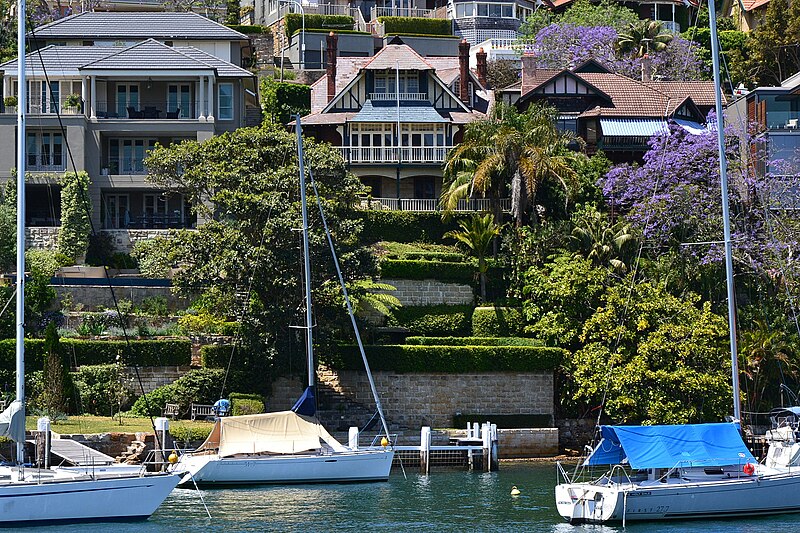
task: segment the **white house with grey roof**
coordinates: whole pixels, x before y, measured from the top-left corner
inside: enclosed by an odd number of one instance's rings
[[[126,230],[189,227],[197,223],[183,197],[166,195],[147,181],[143,159],[156,144],[168,145],[186,140],[200,140],[261,121],[255,76],[237,64],[244,35],[190,13],[86,13],[59,20],[35,30],[37,43],[44,44],[26,56],[28,91],[27,144],[29,180],[28,191],[28,226],[57,226],[60,222],[60,195],[56,177],[73,168],[66,148],[67,141],[77,170],[88,172],[91,182],[90,189],[95,227],[110,230]],[[10,178],[15,162],[16,107],[4,105],[0,110],[0,137],[10,141],[0,145],[0,181]],[[4,97],[17,95],[17,60],[1,64]],[[154,38],[140,38],[147,33],[149,18]],[[84,33],[93,37],[81,39],[78,28],[85,23]]]

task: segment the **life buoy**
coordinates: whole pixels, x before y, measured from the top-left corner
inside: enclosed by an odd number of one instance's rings
[[[754,465],[750,463],[746,463],[743,467],[743,473],[746,475],[750,476],[754,474],[755,470],[755,469]]]

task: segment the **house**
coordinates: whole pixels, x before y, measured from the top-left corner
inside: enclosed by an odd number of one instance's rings
[[[788,78],[778,87],[758,87],[731,103],[726,110],[726,119],[728,123],[746,124],[751,132],[761,141],[754,144],[760,148],[750,154],[752,167],[761,176],[769,174],[776,178],[787,177],[797,177],[800,173],[800,72]]]
[[[312,86],[311,113],[301,119],[305,133],[338,147],[352,172],[371,188],[371,196],[385,208],[435,211],[442,186],[442,166],[450,149],[461,141],[465,125],[486,115],[492,103],[492,92],[485,90],[485,61],[480,75],[468,68],[468,43],[461,41],[458,57],[423,57],[397,37],[371,58],[336,57],[336,35],[329,33],[327,73]]]
[[[736,29],[746,32],[752,31],[762,22],[765,16],[770,0],[732,0],[723,4],[723,13],[733,18],[736,24]]]
[[[614,162],[626,162],[639,161],[648,149],[647,142],[651,136],[667,128],[667,121],[671,120],[691,131],[702,131],[706,115],[714,105],[714,87],[711,81],[652,81],[645,71],[643,80],[636,80],[610,71],[596,61],[589,61],[572,69],[561,70],[537,68],[534,55],[523,55],[521,81],[500,91],[496,99],[515,105],[523,111],[534,102],[545,103],[559,110],[558,128],[564,131],[569,131],[584,139],[588,154],[601,149]]]
[[[59,225],[60,196],[57,177],[72,168],[89,173],[93,223],[97,229],[123,230],[191,227],[196,223],[185,200],[179,195],[168,196],[147,181],[143,159],[156,144],[167,145],[185,140],[202,140],[236,128],[261,123],[254,74],[240,67],[241,47],[248,39],[243,35],[194,13],[118,13],[86,12],[55,21],[36,30],[36,36],[29,35],[32,51],[26,57],[28,92],[27,145],[29,181],[27,225],[51,227]],[[0,181],[8,180],[15,165],[16,107],[7,105],[0,108],[0,136],[8,141],[0,146]],[[1,64],[4,97],[17,95],[17,60]]]

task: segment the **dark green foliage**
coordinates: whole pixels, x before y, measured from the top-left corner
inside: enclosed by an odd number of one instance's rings
[[[310,86],[296,83],[281,82],[271,78],[262,78],[261,83],[261,93],[262,107],[266,116],[274,123],[284,125],[292,120],[292,116],[297,114],[304,115],[310,113]]]
[[[544,344],[542,340],[519,337],[418,337],[410,336],[405,339],[405,343],[411,345],[421,345],[468,346],[543,346]]]
[[[472,317],[472,332],[474,336],[483,337],[490,337],[494,336],[503,337],[521,335],[524,324],[522,313],[520,309],[508,307],[477,307],[474,311]]]
[[[378,18],[378,22],[383,23],[386,36],[401,33],[410,33],[425,36],[437,35],[446,36],[452,35],[452,22],[448,19],[439,19],[416,17],[402,17],[384,16]]]
[[[419,212],[376,210],[364,210],[361,215],[364,222],[364,227],[362,233],[362,241],[370,243],[381,241],[392,241],[404,243],[418,242],[441,242],[445,233],[458,228],[458,220],[465,219],[468,215],[455,215],[446,222],[442,221],[441,214],[434,212]]]
[[[433,38],[436,39],[454,39],[452,40],[461,39],[457,36],[449,35],[437,35],[416,33],[404,32],[394,32],[389,35],[396,35],[402,37],[417,37],[429,39]]]
[[[109,416],[121,409],[132,395],[127,383],[123,383],[123,379],[119,365],[111,364],[81,366],[78,372],[72,373],[79,396],[78,405],[81,413],[105,416]]]
[[[68,414],[72,411],[71,407],[74,394],[74,387],[69,372],[69,360],[66,356],[66,352],[61,344],[55,323],[51,322],[46,328],[43,348],[45,353],[44,370],[44,388],[42,396],[38,399],[38,403],[48,415]]]
[[[157,388],[146,396],[142,396],[136,401],[131,409],[132,413],[142,416],[148,416],[147,404],[148,402],[151,416],[160,416],[166,403],[179,403],[181,416],[189,413],[191,403],[206,404],[212,404],[218,400],[225,372],[220,369],[195,369],[187,373],[171,384]]]
[[[269,28],[264,26],[254,24],[252,25],[228,24],[226,26],[234,30],[244,34],[270,34],[271,32]]]
[[[201,442],[207,439],[213,427],[212,423],[205,426],[201,426],[199,427],[186,425],[184,426],[177,426],[170,428],[170,434],[175,440],[177,442],[185,444],[190,443],[196,444],[198,441]]]
[[[364,348],[372,370],[377,371],[381,370],[405,373],[420,372],[438,372],[453,373],[476,372],[500,372],[505,371],[524,372],[545,371],[552,370],[560,364],[565,355],[565,351],[559,348],[526,346],[451,346],[371,345]],[[343,346],[336,361],[331,363],[334,368],[345,370],[359,370],[363,368],[363,362],[356,346]]]
[[[229,345],[205,345],[200,348],[201,363],[203,368],[227,368],[229,362],[231,358],[233,347]]]
[[[103,232],[98,232],[90,235],[88,243],[85,262],[91,266],[106,266],[111,265],[113,252],[113,240],[110,234]]]
[[[263,401],[259,399],[239,398],[235,398],[231,400],[232,402],[232,412],[233,416],[249,415],[263,413],[264,411],[264,405]]]
[[[240,21],[240,0],[226,0],[226,6],[225,25],[237,25]]]
[[[416,260],[389,260],[381,261],[381,277],[386,278],[394,278],[416,280],[432,279],[444,282],[467,284],[473,283],[477,274],[476,266],[468,263],[448,263],[436,261]]]
[[[4,187],[0,189],[0,272],[6,272],[11,270],[15,263],[16,255],[16,183],[12,175],[12,179],[8,181]]]
[[[402,307],[394,310],[386,324],[390,326],[398,326],[407,328],[412,335],[433,336],[466,336],[470,334],[473,308],[468,306],[433,305],[435,306],[416,306]]]
[[[58,251],[74,260],[85,255],[87,251],[88,242],[91,231],[91,202],[88,195],[89,177],[85,170],[77,173],[65,173],[60,182],[62,187],[61,194],[61,224],[58,234]]]
[[[350,34],[367,35],[371,35],[371,33],[362,31],[352,30],[336,29],[332,30],[328,29],[310,29],[306,28],[306,33],[311,34],[328,34],[332,31],[337,34]],[[296,33],[295,34],[299,33],[299,29]]]
[[[349,30],[353,29],[355,21],[352,16],[338,15],[327,15],[305,14],[305,29],[319,29],[333,31],[340,29]],[[284,16],[284,26],[287,37],[291,37],[296,32],[302,29],[303,25],[303,15],[291,13]]]
[[[162,415],[164,407],[168,403],[174,403],[175,391],[173,384],[157,387],[151,392],[138,398],[130,409],[131,413],[138,416],[152,416],[157,417]],[[188,413],[188,407],[180,411],[179,417],[184,416]]]

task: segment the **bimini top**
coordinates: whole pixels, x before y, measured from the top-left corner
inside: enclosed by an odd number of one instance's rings
[[[738,425],[731,423],[712,423],[706,424],[671,425],[657,426],[601,426],[601,439],[593,452],[585,461],[585,465],[621,464],[627,461],[633,469],[665,468],[699,466],[717,466],[736,465],[756,461],[745,445],[739,433]]]

